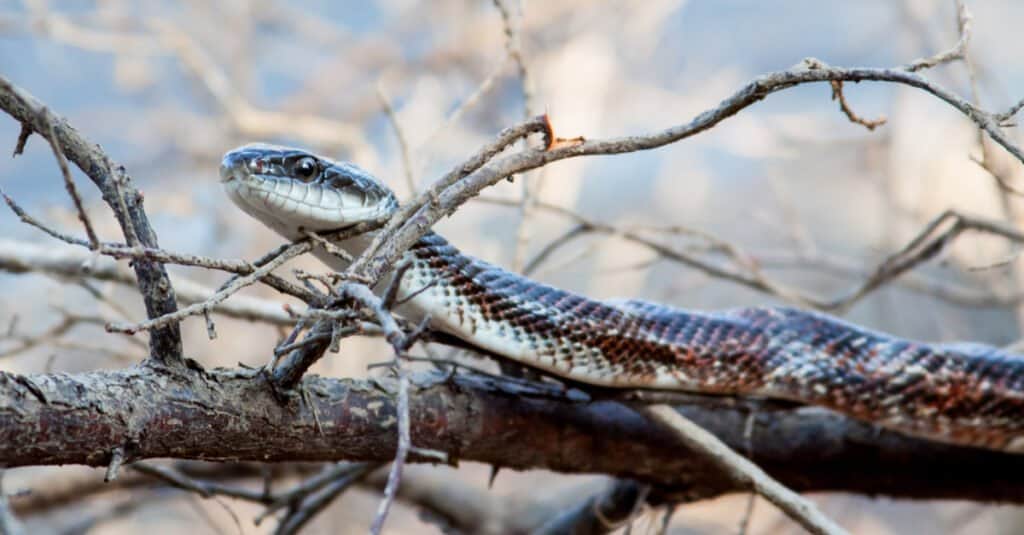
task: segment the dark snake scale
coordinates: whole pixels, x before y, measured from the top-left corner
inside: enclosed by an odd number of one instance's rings
[[[745,308],[716,313],[688,311],[640,301],[597,301],[530,280],[459,252],[439,235],[430,232],[405,254],[413,263],[401,282],[401,295],[414,296],[398,311],[414,320],[429,315],[433,327],[497,355],[574,381],[610,387],[663,389],[784,399],[826,408],[908,434],[951,443],[1024,453],[1024,358],[981,344],[926,344],[869,330],[823,314],[782,307]],[[300,237],[299,227],[314,230],[331,229],[394,212],[397,205],[391,192],[363,170],[293,149],[254,144],[226,155],[220,172],[230,197],[244,210],[288,238]],[[337,244],[358,255],[372,238],[363,236]],[[345,267],[338,257],[321,252],[317,255],[336,269]],[[313,174],[305,176],[311,161],[317,165]]]

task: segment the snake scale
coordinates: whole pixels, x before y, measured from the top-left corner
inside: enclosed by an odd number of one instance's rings
[[[781,307],[752,307],[719,312],[695,312],[639,301],[596,301],[531,280],[463,254],[436,233],[428,233],[405,254],[412,264],[400,281],[399,297],[409,297],[397,312],[415,321],[429,315],[431,327],[500,356],[574,381],[609,387],[666,389],[706,393],[763,396],[823,407],[903,433],[955,444],[1024,453],[1024,358],[981,344],[926,344],[877,332],[822,314]],[[296,149],[257,144],[230,151],[223,159],[220,172],[226,192],[239,207],[288,239],[298,239],[304,230],[330,230],[391,215],[399,206],[392,192],[363,169]],[[374,237],[369,232],[336,244],[358,256]],[[344,269],[347,262],[322,250],[316,254],[333,268]]]

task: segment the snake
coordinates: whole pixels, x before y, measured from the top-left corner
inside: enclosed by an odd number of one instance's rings
[[[440,235],[430,230],[403,254],[406,265],[397,283],[396,313],[489,353],[564,380],[597,387],[649,389],[782,400],[827,409],[907,435],[950,444],[1024,454],[1024,357],[979,343],[923,343],[872,330],[822,313],[781,306],[759,306],[717,311],[694,311],[638,300],[596,300],[538,282],[461,252]],[[390,217],[400,208],[395,194],[381,181],[355,164],[333,160],[301,149],[265,144],[250,144],[226,153],[220,165],[220,180],[228,196],[242,210],[288,240],[303,239],[306,233],[333,230]],[[368,248],[379,229],[335,241],[334,245],[355,258]],[[352,259],[320,248],[313,253],[332,269],[344,270]]]

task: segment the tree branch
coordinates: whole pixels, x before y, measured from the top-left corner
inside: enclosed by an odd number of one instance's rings
[[[760,494],[811,533],[817,535],[836,535],[847,533],[827,517],[822,514],[813,503],[773,479],[756,465],[721,442],[712,434],[680,414],[668,405],[654,405],[645,409],[644,413],[653,420],[675,431],[677,435],[691,450],[700,452],[725,475],[741,486],[750,488]]]
[[[997,115],[981,109],[955,93],[916,73],[896,68],[849,68],[833,67],[809,57],[796,67],[759,76],[725,99],[719,105],[700,114],[690,121],[649,135],[593,140],[579,139],[572,143],[555,144],[548,150],[527,149],[494,160],[498,154],[519,138],[540,130],[553,140],[553,134],[545,117],[535,118],[502,132],[496,141],[472,157],[466,164],[439,180],[413,201],[404,206],[375,238],[372,244],[350,268],[350,273],[378,279],[395,263],[406,250],[429,230],[433,224],[488,187],[506,178],[564,159],[582,156],[619,154],[653,149],[677,142],[707,130],[771,94],[801,84],[841,81],[846,82],[876,81],[902,84],[920,89],[942,100],[963,114],[1019,161],[1024,163],[1024,152],[1002,130]]]
[[[33,96],[0,76],[0,108],[22,124],[22,129],[30,129],[60,148],[68,159],[73,162],[93,181],[112,210],[122,229],[128,244],[158,249],[157,237],[142,207],[143,198],[141,193],[133,187],[123,167],[114,162],[96,145],[86,140],[64,118],[43,112],[45,106]],[[177,308],[175,293],[162,263],[139,257],[133,265],[148,316],[152,318],[175,312]],[[150,357],[170,366],[182,363],[182,346],[179,324],[172,323],[153,330],[150,337]]]
[[[212,460],[297,461],[391,461],[396,441],[394,384],[382,389],[371,382],[307,377],[301,385],[310,395],[294,397],[282,405],[258,371],[213,371],[191,374],[141,365],[128,370],[46,375],[0,374],[0,458],[7,467],[47,464],[83,464],[106,467],[114,448],[122,448],[126,463],[147,458],[168,457]],[[678,490],[678,498],[693,500],[741,490],[702,455],[693,454],[670,433],[616,400],[575,401],[480,376],[458,375],[451,379],[419,375],[410,386],[410,426],[414,445],[448,453],[450,462],[477,461],[515,469],[543,468],[566,472],[602,473]],[[1021,503],[1024,499],[1024,456],[938,444],[885,431],[824,410],[783,408],[768,402],[738,402],[725,398],[671,395],[681,413],[740,451],[746,451],[744,432],[750,412],[754,411],[753,460],[774,478],[796,491],[843,491],[923,499],[938,498]],[[412,450],[409,462],[437,462]]]

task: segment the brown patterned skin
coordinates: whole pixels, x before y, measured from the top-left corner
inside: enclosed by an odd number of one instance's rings
[[[445,301],[459,323],[471,336],[460,336],[471,343],[482,329],[495,330],[507,343],[497,353],[518,346],[524,348],[515,360],[582,382],[617,387],[645,387],[780,398],[823,407],[907,433],[954,443],[1011,451],[1020,451],[1024,428],[1024,359],[992,347],[974,344],[922,344],[882,334],[821,314],[781,307],[746,308],[717,313],[692,312],[639,301],[616,303],[600,302],[527,279],[465,255],[435,234],[426,235],[411,251],[416,263],[409,275],[420,285],[434,283],[430,291]]]
[[[746,308],[716,313],[687,311],[639,301],[601,302],[545,285],[465,255],[436,234],[430,232],[406,254],[413,264],[401,282],[401,294],[411,298],[398,311],[416,320],[429,315],[433,327],[497,355],[579,382],[611,387],[667,389],[785,399],[829,409],[905,433],[951,443],[1024,453],[1024,358],[980,344],[925,344],[876,332],[821,314],[787,308]],[[298,226],[332,228],[357,221],[351,214],[396,209],[393,195],[367,173],[349,164],[340,165],[302,151],[261,145],[245,147],[227,154],[221,169],[222,180],[237,205],[289,239],[299,236]],[[344,198],[315,188],[321,181],[327,189],[340,181],[348,186],[373,182],[366,196],[349,190]],[[288,175],[305,158],[315,158],[324,174],[297,179]],[[329,197],[338,218],[303,207]],[[337,244],[358,256],[369,241],[364,236]],[[317,255],[337,270],[346,267],[338,258],[322,252]]]

